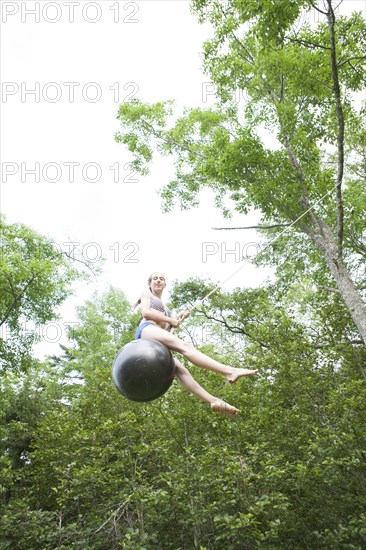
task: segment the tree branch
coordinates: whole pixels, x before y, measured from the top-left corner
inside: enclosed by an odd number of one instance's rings
[[[305,46],[310,46],[316,48],[320,48],[326,50],[330,50],[330,47],[324,46],[320,44],[308,41],[309,40],[293,38],[285,36],[285,39],[291,42],[295,42]]]
[[[13,302],[10,305],[5,313],[5,315],[3,319],[2,319],[0,323],[0,327],[6,322],[17,303],[19,301],[23,298],[24,295],[26,290],[34,280],[35,279],[35,275],[34,274],[21,290],[21,292],[17,294],[13,288],[11,281],[9,281],[12,290],[12,294],[14,298]]]
[[[216,230],[237,230],[256,229],[266,229],[264,230],[271,229],[284,227],[288,227],[293,224],[289,223],[282,223],[284,224],[263,225],[250,226],[238,227],[214,227],[211,229]]]
[[[131,500],[131,496],[129,496],[124,502],[120,504],[116,510],[112,513],[110,517],[106,520],[104,522],[100,527],[95,530],[94,533],[95,534],[102,530],[106,525],[109,522],[115,518],[122,510],[122,514],[126,506],[129,502]]]
[[[336,109],[338,124],[337,144],[338,152],[338,160],[337,183],[336,191],[337,211],[337,228],[338,248],[340,257],[342,257],[343,251],[344,221],[344,211],[342,193],[342,185],[344,169],[344,143],[345,127],[343,109],[341,99],[341,95],[337,63],[335,32],[335,15],[332,7],[331,0],[327,0],[328,6],[328,10],[327,17],[330,36],[331,52],[331,61],[333,85],[333,89],[336,105]]]
[[[242,48],[248,57],[244,59],[249,63],[253,65],[254,63],[254,59],[250,52],[249,51],[242,43],[237,37],[234,32],[235,31],[231,31],[231,33],[234,38],[234,39],[238,45]],[[226,19],[226,14],[223,8],[219,3],[218,5],[224,19]]]
[[[353,68],[355,67],[349,63],[351,62],[350,61],[356,60],[360,61],[362,60],[366,60],[366,56],[355,56],[353,57],[347,58],[347,59],[343,61],[338,63],[337,66],[338,68],[347,63]]]
[[[348,64],[352,69],[359,77],[363,82],[366,82],[366,80],[363,75],[350,61],[349,59],[347,62]]]
[[[145,123],[149,131],[157,138],[168,144],[173,145],[181,149],[207,160],[210,158],[196,151],[191,149],[187,146],[181,143],[175,141],[171,138],[168,139],[162,135],[162,133],[156,130],[155,129],[151,124],[147,123]]]
[[[206,318],[210,320],[215,321],[223,325],[228,330],[234,334],[241,334],[246,336],[251,340],[257,343],[262,347],[265,348],[269,348],[269,346],[265,344],[243,329],[244,328],[238,327],[233,327],[229,325],[223,315],[221,319],[216,318],[215,316],[211,316],[209,315],[205,312],[201,310],[197,310],[197,312],[203,314]]]
[[[302,203],[308,211],[309,216],[315,226],[315,227],[319,227],[319,223],[317,218],[312,211],[311,206],[308,200],[307,195],[307,190],[306,186],[305,181],[301,167],[291,146],[289,140],[286,135],[284,138],[284,144],[286,148],[289,158],[291,164],[294,170],[296,175],[304,190],[304,194],[301,199]]]
[[[312,1],[310,1],[310,3],[315,10],[324,15],[327,15],[327,12],[323,11]]]
[[[335,288],[322,285],[316,285],[317,287],[318,288],[322,290],[326,290],[326,291],[335,293],[340,294],[340,292],[339,290]]]

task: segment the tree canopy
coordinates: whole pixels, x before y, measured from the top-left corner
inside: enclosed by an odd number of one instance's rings
[[[336,345],[327,335],[338,328],[332,319],[327,327],[322,327],[320,312],[317,326],[309,327],[294,309],[297,302],[272,287],[214,293],[187,326],[190,333],[205,324],[209,339],[196,335],[198,346],[218,359],[260,368],[259,378],[227,386],[215,375],[195,369],[193,374],[206,389],[240,406],[241,416],[233,419],[211,413],[208,407],[192,398],[176,381],[165,397],[150,403],[130,403],[112,386],[111,365],[117,349],[132,338],[137,319],[120,291],[111,288],[104,296],[96,296],[79,310],[79,324],[62,356],[34,366],[31,373],[16,377],[10,372],[3,378],[0,395],[2,416],[1,523],[0,548],[90,548],[94,549],[197,548],[361,548],[365,541],[365,460],[364,427],[366,387],[350,345]],[[198,279],[176,285],[172,294],[172,305],[196,298],[213,285]]]
[[[365,22],[359,13],[343,16],[331,0],[316,5],[310,0],[228,0],[224,2],[194,0],[190,6],[200,20],[212,24],[212,37],[204,46],[204,70],[216,88],[216,105],[206,108],[194,107],[177,114],[171,101],[149,105],[135,100],[120,106],[121,132],[115,138],[134,153],[134,168],[146,173],[155,152],[174,156],[177,176],[162,189],[164,208],[192,208],[199,200],[201,188],[210,187],[227,216],[231,207],[244,215],[254,208],[261,216],[258,233],[263,245],[255,263],[276,266],[276,278],[255,288],[222,289],[215,280],[190,279],[173,284],[169,308],[195,307],[178,334],[223,363],[258,369],[258,375],[229,384],[222,378],[182,360],[206,390],[236,405],[242,412],[233,418],[212,412],[175,381],[163,398],[147,403],[128,402],[114,387],[111,374],[113,360],[121,347],[132,339],[140,317],[119,287],[94,295],[77,310],[78,323],[68,330],[68,341],[57,354],[40,362],[31,353],[36,334],[22,330],[25,322],[44,323],[53,318],[78,274],[74,264],[52,241],[21,224],[1,224],[0,315],[8,337],[0,339],[0,550],[16,549],[171,550],[337,549],[358,550],[366,546],[366,454],[365,435],[366,393],[364,313],[365,271],[365,147],[364,106],[355,96],[365,85]]]
[[[0,269],[0,325],[1,329],[0,344],[1,370],[11,369],[24,370],[31,364],[32,346],[39,338],[39,328],[57,318],[57,308],[72,293],[72,284],[76,279],[84,276],[82,270],[76,267],[76,261],[65,253],[49,238],[42,235],[25,225],[20,223],[10,224],[2,217],[0,221],[0,236],[1,246]]]
[[[184,209],[198,204],[200,190],[206,186],[213,190],[217,204],[229,215],[227,197],[232,208],[243,214],[253,209],[262,215],[261,225],[288,226],[285,236],[280,238],[285,246],[291,245],[295,261],[289,260],[294,277],[298,276],[298,265],[305,265],[308,272],[320,267],[328,287],[336,288],[342,297],[362,339],[366,342],[366,307],[363,299],[365,284],[363,265],[365,256],[364,240],[365,170],[365,104],[359,100],[359,92],[364,89],[366,28],[362,13],[340,16],[336,4],[330,0],[324,0],[321,8],[309,1],[217,2],[196,0],[191,7],[201,21],[211,23],[213,36],[203,46],[203,69],[216,89],[216,104],[209,108],[186,108],[183,114],[175,114],[172,101],[147,104],[136,99],[120,106],[118,118],[122,128],[114,137],[134,154],[134,169],[146,174],[154,153],[175,156],[176,175],[161,191],[165,209],[170,209],[177,203]],[[309,14],[309,10],[319,20],[315,23]]]

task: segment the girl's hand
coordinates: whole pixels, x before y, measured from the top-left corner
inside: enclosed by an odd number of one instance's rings
[[[186,318],[190,315],[190,311],[188,310],[186,310],[182,312],[177,316],[179,317],[177,317],[179,321],[181,321]]]
[[[180,321],[177,319],[169,318],[169,323],[173,328],[177,328],[179,325]]]

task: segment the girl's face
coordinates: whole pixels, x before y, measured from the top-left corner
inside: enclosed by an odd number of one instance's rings
[[[149,278],[149,284],[152,291],[157,290],[161,290],[165,288],[166,287],[166,283],[164,275],[158,272],[154,272]]]

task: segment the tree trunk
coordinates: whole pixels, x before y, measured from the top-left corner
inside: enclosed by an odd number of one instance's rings
[[[335,280],[338,289],[365,344],[366,344],[366,306],[352,280],[351,279],[339,253],[338,245],[330,229],[326,223],[318,218],[317,220],[320,230],[315,230],[308,232],[311,238],[321,252],[330,271]]]

